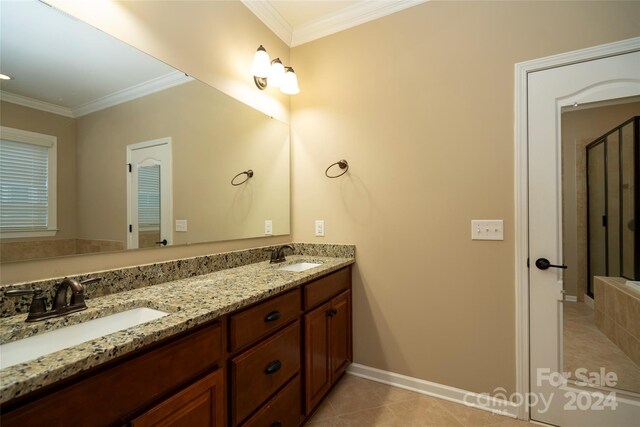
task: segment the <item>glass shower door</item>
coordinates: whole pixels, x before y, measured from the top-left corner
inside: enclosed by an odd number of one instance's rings
[[[607,253],[606,218],[607,206],[605,178],[606,172],[605,163],[606,165],[606,148],[605,139],[594,142],[591,146],[587,148],[587,172],[588,212],[588,252],[589,256],[588,271],[588,276],[589,280],[587,290],[589,295],[593,296],[592,281],[592,276],[606,276],[607,268]]]
[[[638,172],[636,170],[638,162],[637,144],[638,135],[634,135],[634,126],[638,127],[639,118],[637,118],[621,128],[621,159],[622,165],[621,178],[622,182],[621,189],[621,239],[623,251],[622,258],[622,276],[629,279],[637,280],[638,278],[636,269],[639,263],[637,254],[638,244],[635,231],[636,211],[636,185]]]

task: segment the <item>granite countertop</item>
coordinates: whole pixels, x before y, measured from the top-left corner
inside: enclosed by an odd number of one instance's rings
[[[354,263],[354,258],[342,258],[293,255],[285,263],[272,265],[267,261],[119,293],[89,300],[87,310],[62,317],[34,323],[25,323],[26,314],[22,314],[2,319],[0,325],[0,343],[5,343],[69,325],[138,307],[147,307],[169,312],[167,316],[16,365],[0,370],[0,404],[99,365],[162,339],[169,337],[316,278]],[[322,265],[303,272],[278,271],[278,267],[303,261],[321,263]]]

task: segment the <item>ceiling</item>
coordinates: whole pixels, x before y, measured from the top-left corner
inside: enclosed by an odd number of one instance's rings
[[[290,47],[297,46],[394,13],[407,8],[423,3],[429,0],[365,0],[353,1],[309,0],[285,1],[277,0],[241,0],[244,4]]]
[[[0,89],[4,100],[71,117],[75,117],[158,90],[185,78],[184,74],[148,55],[56,9],[37,1],[0,1],[0,72],[14,77],[11,81],[0,80]]]

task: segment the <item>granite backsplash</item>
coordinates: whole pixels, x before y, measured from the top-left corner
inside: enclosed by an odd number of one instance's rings
[[[81,281],[93,277],[101,277],[102,281],[86,285],[85,290],[85,297],[89,299],[196,276],[264,261],[269,259],[269,250],[282,245],[272,245],[261,247],[150,264],[95,272],[71,276],[69,278]],[[5,291],[13,289],[28,289],[39,288],[43,290],[49,306],[54,296],[56,284],[64,278],[58,277],[45,280],[30,282],[26,282],[3,286],[0,295],[0,317],[6,317],[28,312],[32,296],[13,297],[9,298],[5,296]],[[292,243],[295,249],[293,255],[354,258],[355,254],[355,245],[303,243]]]

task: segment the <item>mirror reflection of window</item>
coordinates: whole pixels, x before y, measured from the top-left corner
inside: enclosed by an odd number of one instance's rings
[[[138,221],[139,227],[138,232],[139,248],[155,247],[158,241],[161,241],[160,224],[161,215],[160,200],[160,165],[151,165],[149,166],[143,166],[138,169]]]
[[[56,166],[57,139],[53,136],[8,127],[0,126],[0,230],[2,238],[13,237],[33,237],[56,236]]]

